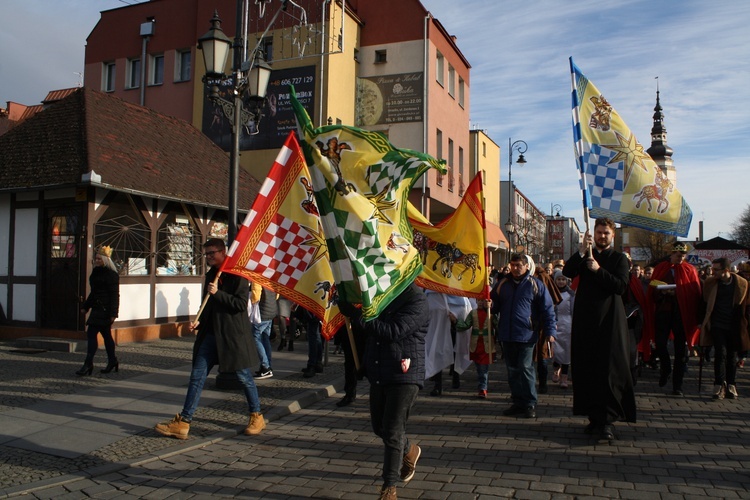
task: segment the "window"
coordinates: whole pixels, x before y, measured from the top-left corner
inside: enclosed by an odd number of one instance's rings
[[[448,143],[448,165],[452,167],[454,164],[454,142],[453,140],[449,138]]]
[[[163,225],[158,231],[158,242],[156,258],[156,274],[170,276],[194,276],[201,273],[201,256],[200,233],[191,226],[189,220],[185,215],[176,212],[169,215]]]
[[[436,58],[436,81],[442,86],[444,86],[444,57],[438,50]]]
[[[482,144],[482,153],[483,157],[486,157],[486,142],[483,141]]]
[[[263,57],[267,63],[273,61],[273,37],[266,37],[262,40],[260,45]]]
[[[191,52],[189,48],[185,50],[177,51],[176,57],[175,72],[174,79],[176,82],[189,81],[191,77]]]
[[[461,178],[463,178],[464,170],[464,151],[462,147],[459,147],[458,152],[459,174]]]
[[[459,77],[458,82],[458,101],[459,105],[463,108],[464,107],[465,99],[465,83],[463,79],[464,78]]]
[[[442,141],[442,131],[438,129],[436,132],[436,160],[443,160]],[[437,185],[442,186],[443,174],[437,172]]]
[[[103,67],[102,90],[106,92],[111,92],[115,90],[116,66],[114,62],[110,62],[108,63],[104,63]]]
[[[148,275],[150,271],[150,248],[151,232],[149,227],[143,220],[141,216],[132,206],[126,195],[118,194],[109,205],[102,217],[94,226],[94,244],[97,248],[104,245],[112,247],[113,251],[111,257],[120,275]]]
[[[449,64],[448,73],[448,92],[450,96],[454,97],[455,95],[455,70],[453,66]]]
[[[141,64],[140,59],[128,59],[127,74],[127,83],[126,88],[137,88],[140,86]]]
[[[164,76],[164,55],[162,54],[151,56],[150,60],[149,77],[149,85],[159,85],[163,84]]]
[[[375,53],[375,63],[377,64],[386,63],[387,61],[387,51],[385,50],[376,50]]]
[[[485,170],[482,170],[482,181],[483,185],[486,185],[486,181],[487,177],[486,172]]]

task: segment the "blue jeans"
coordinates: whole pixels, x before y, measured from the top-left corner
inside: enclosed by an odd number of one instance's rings
[[[489,365],[485,364],[481,364],[475,363],[477,374],[478,389],[487,391],[488,387],[488,381]]]
[[[266,321],[262,321],[261,323],[252,325],[253,335],[260,361],[261,366],[260,369],[271,369],[272,364],[272,349],[270,340],[270,336],[273,320]]]
[[[526,408],[535,407],[537,403],[536,374],[535,365],[533,361],[533,353],[536,340],[528,343],[512,342],[503,342],[504,355],[505,357],[512,400],[514,405]]]
[[[180,414],[183,420],[190,422],[197,408],[205,382],[210,371],[218,362],[218,354],[215,336],[209,333],[203,340],[193,359],[192,368],[184,406]],[[261,408],[257,388],[249,368],[236,371],[237,378],[242,385],[249,408],[250,413],[260,412]]]
[[[409,442],[405,434],[405,429],[410,410],[416,399],[420,387],[415,384],[399,384],[389,385],[385,387],[371,384],[370,389],[370,408],[371,422],[374,433],[382,439],[385,446],[384,454],[383,473],[384,487],[396,485],[400,480],[400,471],[405,451],[409,450]]]
[[[310,321],[307,325],[306,332],[308,343],[308,358],[307,367],[311,368],[316,366],[321,367],[323,358],[323,342],[321,332],[320,323],[316,318],[314,321]]]

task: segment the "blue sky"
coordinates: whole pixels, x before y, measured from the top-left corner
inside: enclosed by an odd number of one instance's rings
[[[694,212],[690,238],[698,236],[698,220],[704,220],[704,237],[729,236],[734,221],[750,202],[747,194],[750,178],[750,33],[750,2],[731,0],[608,0],[565,2],[557,0],[422,0],[423,5],[456,37],[458,45],[471,64],[471,125],[483,129],[503,148],[503,179],[507,179],[507,146],[509,137],[528,142],[527,165],[513,167],[513,181],[541,210],[548,212],[552,203],[562,205],[562,215],[575,217],[582,228],[583,221],[577,173],[574,166],[571,126],[569,56],[607,98],[646,149],[649,144],[658,75],[669,145],[673,148],[678,187]],[[5,19],[0,35],[0,102],[39,103],[49,90],[76,86],[83,68],[85,39],[99,18],[99,11],[126,5],[118,0],[1,0],[0,19]]]

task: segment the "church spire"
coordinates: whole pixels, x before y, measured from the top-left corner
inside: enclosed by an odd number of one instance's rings
[[[654,109],[653,122],[653,126],[651,132],[651,136],[652,142],[650,147],[647,152],[657,164],[662,164],[663,160],[670,159],[674,151],[667,145],[667,132],[664,126],[664,116],[660,102],[660,93],[658,85],[658,77],[656,77],[657,81],[656,104]]]

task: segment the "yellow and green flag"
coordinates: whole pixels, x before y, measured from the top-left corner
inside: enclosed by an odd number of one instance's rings
[[[417,179],[431,167],[445,173],[445,166],[427,154],[394,147],[382,134],[344,125],[332,125],[314,128],[306,111],[297,100],[292,86],[291,97],[308,166],[326,240],[331,268],[339,297],[348,302],[362,304],[363,318],[367,320],[377,317],[384,308],[417,278],[423,266],[417,250],[411,243],[412,234],[407,215],[408,194]]]

